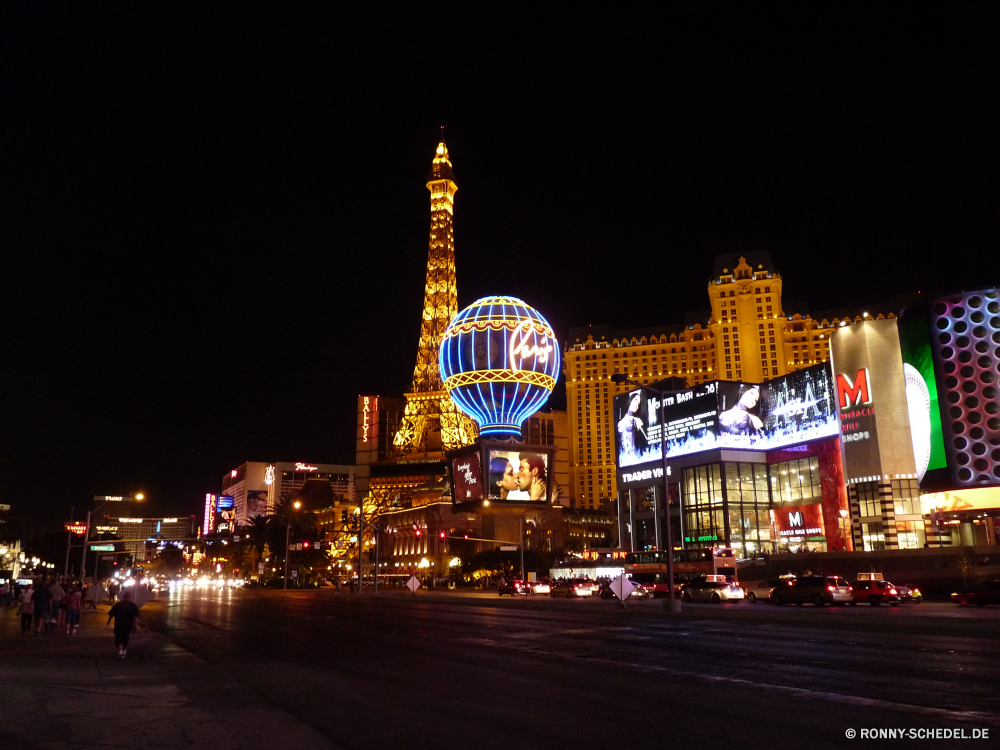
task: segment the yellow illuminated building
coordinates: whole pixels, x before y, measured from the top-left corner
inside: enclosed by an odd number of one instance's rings
[[[829,333],[837,326],[868,317],[894,317],[893,313],[830,311],[813,316],[799,312],[788,315],[782,302],[782,278],[775,270],[769,251],[716,256],[714,274],[708,285],[711,312],[688,314],[684,324],[616,331],[603,324],[571,329],[566,341],[564,361],[569,425],[570,487],[578,508],[611,510],[608,505],[617,495],[614,449],[613,397],[633,387],[611,383],[611,374],[622,373],[640,384],[651,384],[671,378],[678,378],[668,388],[690,387],[713,380],[762,382],[829,359]]]

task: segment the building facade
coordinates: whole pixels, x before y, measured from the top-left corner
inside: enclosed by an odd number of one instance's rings
[[[764,251],[742,255],[721,255],[715,259],[715,273],[707,288],[712,312],[688,314],[684,324],[636,329],[615,330],[603,324],[571,328],[565,344],[564,360],[569,428],[569,474],[571,492],[581,508],[610,510],[617,498],[618,491],[613,453],[615,428],[612,421],[612,399],[632,386],[611,383],[611,375],[621,373],[642,384],[659,383],[670,390],[689,387],[715,380],[764,382],[829,360],[829,336],[844,323],[887,317],[883,311],[835,312],[786,314],[782,299],[782,278],[775,268],[769,252]]]

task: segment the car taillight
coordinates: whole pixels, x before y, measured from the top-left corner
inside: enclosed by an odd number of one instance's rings
[[[889,593],[892,595],[897,595],[897,590],[894,588],[893,588],[889,590]]]
[[[828,585],[827,590],[832,592],[836,590],[834,586],[829,586]]]

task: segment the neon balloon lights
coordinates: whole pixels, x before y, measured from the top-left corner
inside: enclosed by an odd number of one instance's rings
[[[439,352],[440,371],[450,396],[459,409],[473,418],[479,424],[481,436],[497,439],[519,439],[521,423],[545,403],[556,383],[560,365],[560,351],[551,326],[539,312],[519,299],[505,296],[484,297],[463,310],[452,320],[444,334]]]

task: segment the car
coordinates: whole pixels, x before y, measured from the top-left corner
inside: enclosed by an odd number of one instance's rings
[[[767,579],[754,584],[749,585],[744,589],[747,602],[754,603],[761,600],[768,601],[772,589],[784,584],[785,579]]]
[[[551,585],[549,581],[545,580],[536,580],[528,583],[528,593],[532,595],[541,594],[551,594]]]
[[[860,602],[876,606],[886,603],[896,606],[900,603],[901,599],[897,588],[889,582],[884,580],[859,580],[851,583],[852,593],[851,605],[855,605]]]
[[[919,588],[912,584],[903,584],[897,586],[899,595],[902,602],[911,602],[915,604],[923,603],[923,595]]]
[[[633,585],[633,589],[626,598],[637,599],[647,599],[653,596],[653,591],[640,583],[635,582],[633,579],[629,578],[630,583]],[[611,588],[611,581],[606,581],[600,584],[597,594],[603,599],[608,599],[617,598],[617,596]]]
[[[840,605],[851,602],[853,598],[851,586],[846,580],[839,576],[813,575],[807,575],[785,580],[785,584],[772,590],[770,594],[770,601],[775,605],[812,603],[819,608],[827,604]]]
[[[706,601],[716,603],[739,600],[744,599],[744,591],[738,584],[723,581],[701,580],[684,585],[681,591],[681,598],[686,602]]]
[[[560,579],[551,587],[550,596],[554,598],[561,596],[568,598],[592,597],[594,593],[594,588],[590,581],[578,579]]]
[[[498,585],[498,595],[503,596],[501,595],[507,594],[512,596],[519,595],[527,595],[529,590],[528,584],[519,580],[508,580]]]
[[[1000,604],[1000,580],[994,580],[981,583],[970,588],[962,590],[952,593],[950,599],[962,606],[968,606],[972,604],[979,606],[984,606],[988,604]]]

